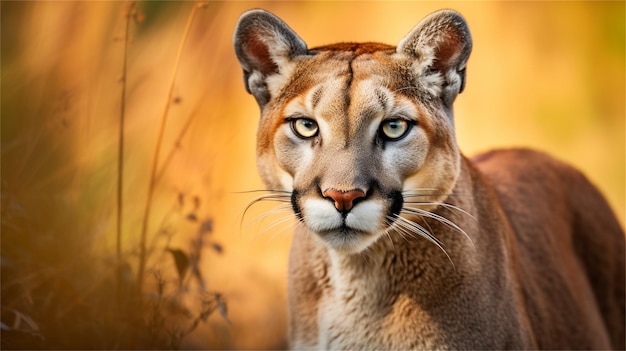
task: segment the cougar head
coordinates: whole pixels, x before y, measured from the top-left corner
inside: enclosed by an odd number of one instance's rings
[[[420,22],[396,47],[377,43],[342,43],[310,49],[298,35],[277,17],[263,10],[251,10],[240,17],[234,36],[235,52],[242,67],[246,90],[255,97],[261,111],[257,140],[258,168],[267,187],[272,190],[289,192],[293,209],[303,224],[333,250],[351,253],[361,252],[387,232],[409,230],[413,223],[405,217],[434,209],[451,193],[459,174],[461,157],[455,141],[452,103],[465,86],[465,69],[472,45],[467,23],[458,13],[448,10],[433,13]]]

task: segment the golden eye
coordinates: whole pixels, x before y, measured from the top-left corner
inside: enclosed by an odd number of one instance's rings
[[[301,138],[306,139],[313,137],[317,135],[319,130],[318,124],[314,120],[307,118],[297,118],[291,120],[291,128],[296,135]]]
[[[407,135],[409,131],[411,126],[410,122],[404,119],[394,119],[390,120],[383,121],[383,122],[380,128],[380,133],[382,138],[386,139],[391,141],[398,140]]]

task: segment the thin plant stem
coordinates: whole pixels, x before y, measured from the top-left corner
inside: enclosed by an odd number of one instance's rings
[[[117,283],[117,297],[120,298],[121,290],[121,276],[120,272],[122,265],[121,259],[122,245],[122,240],[123,186],[124,154],[124,139],[126,104],[127,68],[129,41],[129,36],[130,24],[133,11],[136,5],[134,1],[127,3],[125,18],[124,44],[123,55],[122,82],[121,102],[120,111],[119,131],[118,142],[118,156],[117,179],[117,207],[116,250],[117,272],[116,285]]]
[[[167,119],[168,112],[171,104],[175,83],[177,73],[180,61],[185,44],[187,38],[197,10],[201,5],[196,3],[192,8],[188,18],[187,23],[180,42],[171,77],[169,89],[163,111],[157,139],[155,151],[151,169],[151,174],[149,182],[148,191],[144,213],[140,241],[139,266],[137,276],[137,289],[139,289],[139,300],[141,304],[143,294],[141,292],[143,285],[146,261],[146,244],[148,228],[153,196],[156,185],[159,156]]]
[[[168,165],[171,161],[175,153],[178,146],[182,141],[182,140],[189,128],[197,113],[197,109],[195,109],[190,115],[184,125],[175,141],[174,146],[170,151],[166,157],[161,168],[157,173],[155,181],[158,182],[166,171]]]

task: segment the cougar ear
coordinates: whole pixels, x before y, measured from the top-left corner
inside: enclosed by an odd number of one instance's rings
[[[464,18],[458,13],[452,10],[441,10],[431,14],[425,18],[416,26],[410,32],[398,45],[397,52],[411,55],[417,59],[422,74],[435,73],[441,74],[441,97],[446,105],[451,106],[457,94],[461,93],[465,86],[465,78],[466,64],[472,48],[472,41],[468,26]]]
[[[245,12],[239,19],[234,35],[234,46],[237,57],[243,69],[244,83],[248,92],[254,95],[261,109],[271,100],[272,86],[268,86],[268,77],[276,75],[283,75],[289,71],[292,66],[292,60],[295,56],[307,54],[308,50],[304,41],[290,28],[284,22],[274,15],[264,10],[256,9]]]

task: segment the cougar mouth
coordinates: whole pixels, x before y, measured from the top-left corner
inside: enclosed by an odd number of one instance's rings
[[[332,248],[342,251],[360,252],[369,246],[391,226],[402,207],[402,197],[400,191],[397,195],[377,196],[368,197],[357,202],[347,211],[342,211],[337,208],[334,203],[326,198],[312,197],[306,197],[298,191],[292,191],[292,206],[295,213],[303,224]]]
[[[353,237],[361,235],[366,235],[371,234],[366,231],[361,230],[353,228],[344,223],[342,226],[332,229],[325,230],[316,232],[319,236],[335,235],[340,236],[346,238]]]

